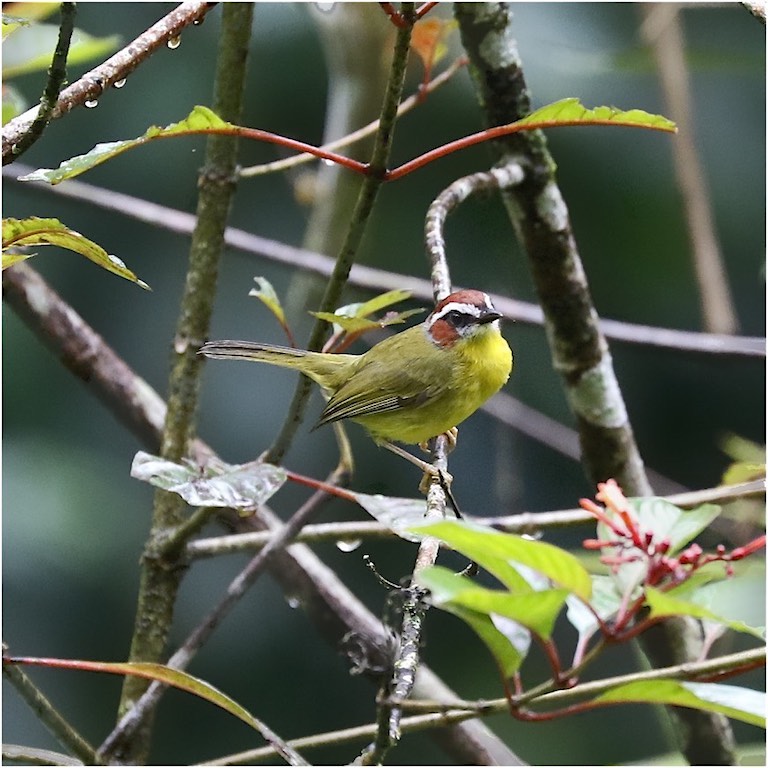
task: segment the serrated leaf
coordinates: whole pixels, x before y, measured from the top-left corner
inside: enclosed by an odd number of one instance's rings
[[[10,78],[36,71],[46,71],[50,65],[53,53],[57,44],[59,30],[58,25],[37,23],[9,30],[13,35],[3,47],[3,57],[2,66],[4,79]],[[93,59],[101,59],[118,48],[121,38],[116,35],[100,38],[92,36],[80,29],[74,29],[66,64],[71,67]]]
[[[202,106],[195,106],[192,111],[185,119],[164,127],[152,126],[139,138],[98,144],[86,154],[77,156],[63,162],[58,169],[39,169],[19,178],[20,181],[44,181],[54,185],[66,179],[73,178],[129,150],[147,143],[153,140],[202,133],[212,130],[229,131],[236,131],[237,127],[221,119],[209,108]]]
[[[735,631],[750,634],[763,640],[765,631],[752,627],[741,621],[729,619],[719,615],[698,603],[680,598],[674,594],[674,590],[664,592],[648,586],[645,590],[646,601],[650,609],[649,618],[657,618],[669,616],[685,615],[700,619],[713,621],[727,626]]]
[[[535,541],[513,534],[501,533],[490,528],[465,521],[442,521],[437,523],[410,528],[412,532],[435,536],[482,566],[506,584],[504,576],[493,569],[501,562],[512,566],[517,563],[527,566],[546,576],[554,582],[586,600],[590,597],[592,585],[590,575],[573,555],[553,545],[539,541]]]
[[[279,467],[258,461],[240,465],[229,465],[223,462],[210,462],[203,469],[189,462],[179,464],[139,451],[135,456],[131,469],[131,476],[168,491],[176,493],[192,506],[204,506],[251,510],[266,502],[286,481],[285,471]]]
[[[5,248],[13,248],[52,245],[73,251],[84,256],[104,269],[136,284],[145,289],[149,289],[148,285],[137,277],[119,258],[106,252],[102,247],[75,231],[67,227],[56,218],[31,217],[26,219],[3,219],[2,224],[2,270],[21,260],[16,253],[5,253]]]
[[[653,114],[637,109],[625,111],[612,107],[601,106],[591,109],[584,107],[577,98],[565,98],[536,110],[521,120],[516,121],[515,125],[544,124],[539,127],[580,124],[587,125],[599,125],[612,124],[630,127],[638,127],[673,132],[677,131],[676,123],[663,116]]]
[[[417,573],[417,581],[432,592],[433,603],[442,608],[447,605],[460,606],[480,614],[501,616],[511,619],[545,639],[549,638],[553,630],[555,621],[563,606],[568,592],[563,589],[557,589],[515,594],[501,590],[492,590],[478,585],[473,581],[450,570],[439,566],[432,566]]]
[[[267,278],[258,275],[254,279],[258,288],[251,289],[248,295],[258,298],[275,316],[282,326],[286,326],[285,315],[280,300],[274,288]]]
[[[765,728],[765,695],[761,692],[746,688],[720,684],[657,679],[645,681],[637,681],[618,686],[598,696],[594,701],[598,703],[618,703],[641,702],[680,706],[720,713],[728,717]]]

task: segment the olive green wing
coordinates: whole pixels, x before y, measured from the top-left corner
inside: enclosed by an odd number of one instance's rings
[[[420,328],[414,328],[390,338],[375,347],[376,353],[373,357],[363,356],[358,367],[349,378],[330,398],[318,422],[318,426],[336,421],[387,412],[418,408],[443,392],[450,384],[449,367],[444,371],[440,369],[449,364],[441,350],[430,349],[428,359],[413,359],[413,346],[409,342],[410,331],[422,332]]]

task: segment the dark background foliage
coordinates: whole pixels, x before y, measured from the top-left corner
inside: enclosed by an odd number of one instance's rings
[[[3,527],[5,640],[20,654],[117,660],[127,657],[142,546],[149,527],[152,491],[127,474],[138,444],[3,306]],[[701,329],[700,313],[668,135],[622,129],[554,129],[548,136],[598,310],[605,317],[674,328]],[[714,218],[743,334],[764,335],[765,88],[764,29],[738,4],[684,10],[697,142],[711,191]],[[55,216],[115,253],[154,288],[148,294],[68,253],[44,252],[31,262],[142,376],[164,394],[168,356],[186,264],[188,239],[5,180],[4,216]],[[348,676],[344,659],[314,636],[300,610],[292,610],[270,578],[263,578],[190,668],[254,711],[286,738],[371,721],[374,712],[370,683]],[[690,489],[717,485],[728,461],[718,444],[727,432],[764,441],[764,360],[688,354],[614,343],[611,352],[646,464]],[[639,39],[639,7],[634,4],[516,4],[517,37],[535,106],[574,95],[590,106],[602,104],[664,112],[651,56]],[[161,51],[129,77],[124,89],[104,94],[96,109],[79,109],[52,125],[23,162],[47,168],[100,142],[138,136],[150,125],[180,120],[196,104],[210,104],[219,14],[214,10],[202,26],[187,30],[178,49]],[[497,514],[573,507],[580,496],[593,494],[578,465],[478,413],[462,429],[460,447],[450,459],[458,500],[472,514]],[[325,62],[308,8],[297,3],[257,5],[244,122],[309,142],[321,142],[326,92]],[[271,443],[295,384],[291,372],[223,363],[207,365],[199,432],[228,462],[250,461]],[[489,722],[533,763],[600,763],[642,758],[660,751],[658,718],[650,708],[623,707],[552,724],[524,725],[499,716]],[[436,194],[456,177],[489,166],[489,153],[482,145],[445,159],[383,189],[359,259],[365,264],[427,277],[421,231],[425,210]],[[449,254],[455,282],[534,301],[528,270],[498,200],[468,202],[447,225]],[[192,212],[204,139],[190,138],[149,145],[94,170],[83,180]],[[254,736],[246,727],[195,698],[171,691],[160,711],[154,760],[184,763],[254,746]],[[228,251],[223,262],[212,336],[283,341],[270,313],[247,295],[254,275],[265,275],[285,297],[295,271],[242,253]],[[393,161],[397,163],[482,126],[468,76],[464,71],[398,124]],[[475,637],[455,619],[432,612],[429,618],[425,658],[463,696],[499,695],[494,665]],[[300,246],[308,210],[295,200],[292,173],[241,182],[230,223],[265,237]],[[515,324],[504,326],[517,360],[508,392],[556,419],[572,424],[558,377],[552,370],[542,328]],[[33,676],[96,744],[110,730],[119,681],[69,672],[35,671]],[[395,579],[409,572],[415,550],[404,542],[376,542],[345,555],[330,543],[317,551],[378,614],[385,596],[361,562],[361,553],[370,552],[382,572]],[[413,496],[418,478],[412,468],[377,450],[356,426],[350,428],[358,469],[352,485],[363,492]],[[245,558],[196,563],[184,581],[172,641],[179,641],[219,596]],[[167,11],[170,4],[81,3],[77,25],[98,36],[118,32],[127,43]],[[335,463],[333,436],[326,429],[310,434],[305,426],[286,459],[288,467],[322,478]],[[12,692],[4,692],[4,725],[11,742],[56,746]],[[395,760],[424,764],[445,759],[424,736],[407,736]],[[281,156],[275,146],[243,143],[242,162],[247,165]],[[638,660],[625,651],[609,654],[599,672],[635,669]],[[306,339],[310,323],[306,308],[288,306],[297,340]],[[362,511],[338,502],[326,508],[323,519],[362,518]],[[277,512],[288,513],[303,494],[288,488],[273,500]],[[16,82],[32,102],[40,93],[41,76],[28,75]],[[318,752],[320,762],[348,761],[350,749]],[[422,72],[413,65],[407,90],[416,88]],[[750,603],[763,605],[758,574]],[[532,658],[526,680],[545,672]],[[762,738],[746,727],[736,729],[741,739]],[[573,534],[551,538],[575,546]],[[366,296],[350,287],[345,300]],[[321,409],[315,394],[309,418]]]

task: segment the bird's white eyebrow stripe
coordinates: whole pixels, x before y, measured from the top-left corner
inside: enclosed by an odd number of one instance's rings
[[[449,302],[438,312],[432,315],[429,324],[430,328],[435,322],[443,317],[451,311],[456,311],[476,317],[480,317],[481,313],[481,309],[475,305],[471,304],[456,302]]]

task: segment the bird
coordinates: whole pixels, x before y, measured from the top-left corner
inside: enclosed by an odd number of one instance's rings
[[[198,352],[208,358],[250,360],[296,369],[317,383],[329,398],[314,428],[346,419],[362,424],[375,442],[414,462],[427,473],[435,475],[434,468],[393,443],[425,445],[428,440],[443,434],[455,443],[456,428],[507,382],[513,368],[513,354],[500,329],[501,313],[497,311],[487,293],[472,289],[461,289],[444,297],[423,322],[382,340],[362,354],[323,353],[256,342],[226,340],[205,342]]]

